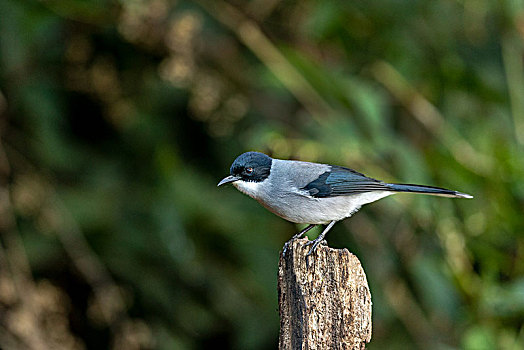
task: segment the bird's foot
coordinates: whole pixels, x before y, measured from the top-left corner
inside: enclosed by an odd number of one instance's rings
[[[325,245],[327,245],[327,241],[322,237],[320,237],[312,241],[306,243],[306,246],[312,245],[311,249],[309,251],[306,255],[307,256],[309,256],[314,253],[314,252],[320,244]]]
[[[301,231],[293,236],[292,238],[285,243],[283,247],[282,256],[285,257],[286,255],[286,253],[291,243],[295,240],[300,238],[307,232],[315,226],[314,224],[311,224]]]
[[[324,239],[327,233],[333,226],[336,222],[337,221],[331,221],[318,237],[314,240],[310,242],[309,242],[305,245],[312,245],[312,247],[306,256],[306,259],[315,251],[319,244],[320,244],[326,241]],[[323,244],[327,244],[327,241],[326,243]]]
[[[287,251],[292,243],[297,239],[301,238],[302,236],[303,235],[296,234],[289,240],[284,244],[282,252],[282,256],[285,257],[287,252]]]

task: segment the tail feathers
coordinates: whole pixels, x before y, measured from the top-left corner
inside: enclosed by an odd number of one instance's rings
[[[465,193],[460,192],[437,187],[427,186],[408,184],[386,184],[390,189],[396,192],[408,192],[425,194],[439,196],[454,198],[474,198],[470,195]]]

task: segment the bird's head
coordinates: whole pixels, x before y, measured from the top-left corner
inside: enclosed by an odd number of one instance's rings
[[[246,152],[236,158],[232,164],[230,170],[230,175],[220,181],[217,186],[220,186],[229,183],[233,183],[237,181],[250,182],[262,182],[269,176],[272,162],[272,158],[262,153],[256,152]]]

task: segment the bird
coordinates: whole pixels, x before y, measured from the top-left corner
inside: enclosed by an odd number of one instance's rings
[[[335,223],[352,216],[364,205],[397,193],[407,192],[454,198],[474,198],[468,194],[443,188],[422,185],[389,183],[374,179],[352,169],[341,166],[293,160],[275,159],[261,152],[250,151],[240,155],[235,159],[230,168],[230,174],[224,178],[218,183],[217,187],[230,183],[241,192],[256,200],[271,212],[288,221],[299,224],[308,224],[305,228],[296,234],[284,245],[283,254],[285,254],[289,242],[299,238],[314,227],[318,225],[327,225],[321,233],[315,240],[308,242],[312,246],[307,255],[311,255],[322,241]]]

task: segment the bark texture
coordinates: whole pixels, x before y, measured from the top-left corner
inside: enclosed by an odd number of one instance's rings
[[[357,257],[345,249],[333,249],[322,245],[306,260],[306,256],[311,246],[306,246],[307,238],[291,242],[285,256],[280,256],[278,280],[280,323],[279,350],[310,349],[364,349],[366,343],[370,342],[372,325],[371,320],[372,307],[371,296],[364,271]]]

